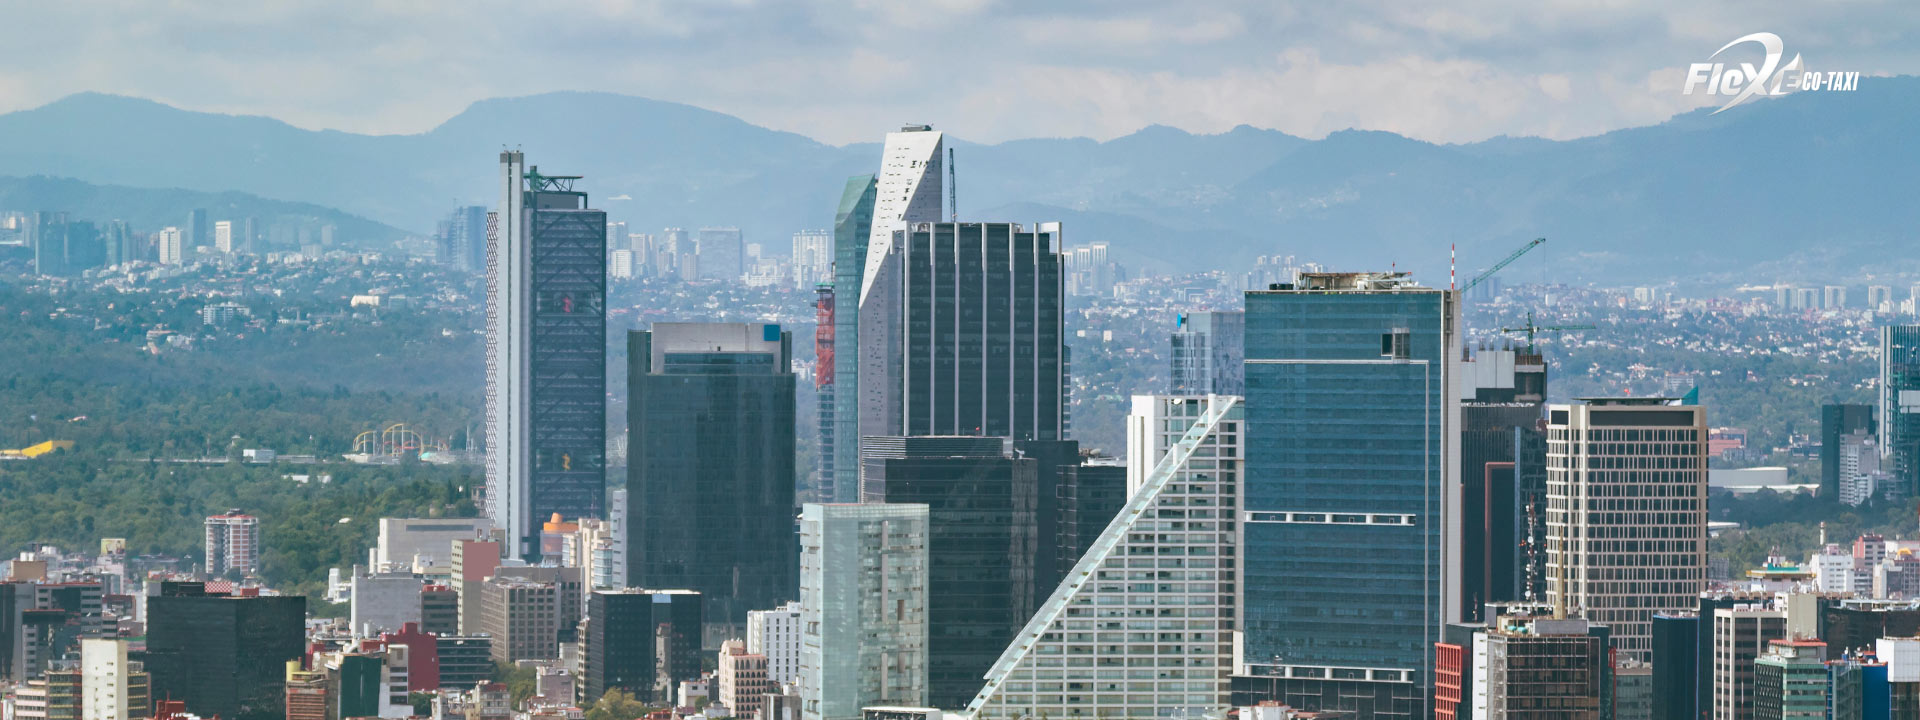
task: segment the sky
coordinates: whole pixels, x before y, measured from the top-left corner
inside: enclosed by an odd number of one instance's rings
[[[9,4],[0,13],[0,113],[35,107],[83,90],[131,95],[193,110],[270,116],[304,128],[382,134],[425,132],[480,99],[566,90],[615,92],[695,105],[835,144],[872,140],[901,123],[932,123],[974,142],[1079,135],[1108,140],[1156,123],[1209,134],[1244,124],[1315,138],[1346,128],[1384,130],[1434,142],[1468,142],[1506,134],[1566,139],[1659,122],[1682,111],[1726,100],[1681,93],[1686,67],[1750,32],[1774,32],[1813,69],[1858,71],[1865,75],[1920,74],[1920,16],[1910,0],[1794,2],[1676,2],[1672,0],[1276,1],[994,0],[662,0],[324,2],[317,0],[76,0]]]

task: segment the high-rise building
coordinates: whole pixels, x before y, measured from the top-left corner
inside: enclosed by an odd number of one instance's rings
[[[501,153],[503,192],[496,222],[488,221],[487,506],[495,527],[505,529],[511,557],[538,558],[538,522],[554,514],[571,518],[604,516],[606,372],[605,367],[606,213],[589,208],[587,193],[575,190],[576,176],[547,176],[524,164],[522,152]]]
[[[837,461],[835,440],[837,427],[835,353],[835,303],[834,286],[829,282],[816,286],[815,315],[815,378],[816,418],[818,433],[812,500],[831,501],[835,499],[835,490]]]
[[[1844,309],[1847,305],[1847,287],[1830,285],[1824,287],[1823,302],[1822,307],[1829,310]]]
[[[1699,644],[1701,619],[1697,614],[1691,613],[1655,614],[1652,623],[1651,651],[1652,665],[1655,669],[1652,681],[1652,720],[1700,720],[1704,711],[1698,708],[1700,667]]]
[[[1615,688],[1607,628],[1584,619],[1502,615],[1473,635],[1467,685],[1474,689],[1472,697],[1462,701],[1472,712],[1461,714],[1476,718],[1553,718],[1557,720],[1606,720],[1615,716],[1610,712]]]
[[[80,683],[81,709],[80,720],[124,720],[151,717],[151,698],[150,675],[146,673],[142,662],[129,660],[127,640],[115,638],[88,638],[80,641]]]
[[[635,256],[633,250],[614,250],[609,255],[609,278],[624,280],[634,278],[636,273]]]
[[[491,678],[494,666],[491,654],[492,637],[482,636],[443,635],[436,637],[436,646],[440,687],[470,689],[477,683],[486,682]]]
[[[185,241],[181,229],[174,227],[167,227],[159,232],[156,240],[157,250],[157,262],[162,265],[180,265],[185,264],[186,252]]]
[[[870,268],[876,268],[879,285],[865,288],[860,311],[859,436],[964,435],[1047,441],[1066,439],[1067,378],[1058,252],[1059,224],[1046,223],[1031,231],[1010,223],[929,223],[896,234],[884,256],[869,248]]]
[[[859,310],[864,266],[876,199],[876,176],[864,175],[848,179],[838,208],[834,230],[833,292],[831,312],[834,352],[822,357],[820,371],[833,374],[832,475],[822,477],[818,496],[823,502],[849,503],[858,501],[859,445]]]
[[[258,519],[235,509],[224,514],[208,517],[205,521],[205,564],[207,575],[216,578],[231,572],[250,573],[256,571],[260,549],[260,532]]]
[[[439,584],[429,584],[422,587],[419,598],[420,602],[421,631],[437,636],[450,636],[459,634],[458,617],[458,593],[452,586]]]
[[[190,211],[183,227],[183,243],[187,257],[192,257],[200,248],[209,246],[211,242],[211,227],[208,222],[208,214],[205,208],[197,208]]]
[[[421,579],[409,571],[404,572],[371,573],[356,564],[350,581],[351,595],[349,626],[359,637],[375,637],[381,632],[398,630],[407,624],[421,622],[422,603],[421,596],[424,585]]]
[[[1879,313],[1891,313],[1894,309],[1892,298],[1892,288],[1888,286],[1868,286],[1867,291],[1867,308],[1870,312]]]
[[[457,206],[442,223],[436,257],[440,263],[461,271],[478,272],[485,269],[487,260],[487,234],[488,212],[486,206]]]
[[[805,289],[819,284],[832,282],[834,261],[833,250],[834,234],[826,230],[805,230],[793,234],[791,260],[796,288]]]
[[[36,273],[45,276],[76,276],[87,270],[110,263],[108,249],[99,232],[92,223],[69,220],[66,212],[42,212],[30,214],[26,227],[26,243],[33,255]]]
[[[1128,497],[1128,467],[1124,461],[1106,457],[1088,457],[1061,478],[1055,489],[1055,567],[1062,576],[1091,550],[1095,541],[1118,514]],[[1054,587],[1042,584],[1039,598],[1053,591]],[[1059,577],[1054,577],[1053,584],[1057,586]]]
[[[1132,451],[1142,434],[1129,432],[1130,456],[1143,457],[1151,467],[1114,522],[1100,529],[1089,547],[991,667],[984,684],[966,709],[980,720],[1037,717],[1201,717],[1226,708],[1234,660],[1236,531],[1244,425],[1237,397],[1135,396],[1129,431],[1141,428],[1143,411],[1156,420],[1147,432],[1161,437],[1148,450]],[[939,537],[936,533],[934,574],[938,575]]]
[[[766,656],[748,651],[743,641],[737,639],[724,642],[717,658],[716,679],[718,702],[729,709],[736,717],[752,717],[758,714],[766,696],[776,690],[776,684],[769,679],[769,660]]]
[[[501,560],[501,547],[498,541],[466,540],[453,540],[450,545],[450,581],[458,594],[457,606],[460,632],[470,635],[479,632],[480,620],[479,596],[482,583],[493,575]]]
[[[1175,394],[1203,395],[1208,394],[1243,395],[1245,391],[1244,361],[1245,357],[1244,335],[1245,313],[1236,311],[1181,312],[1176,318],[1176,327],[1170,338],[1171,354],[1171,392]]]
[[[680,682],[698,678],[701,671],[702,600],[699,594],[688,590],[621,590],[595,590],[589,597],[589,610],[580,642],[582,705],[590,705],[608,690],[618,688],[632,694],[638,701],[651,704],[670,703]]]
[[[502,663],[514,663],[524,660],[551,660],[558,657],[558,642],[562,601],[557,584],[507,576],[496,576],[479,585],[477,596],[478,631],[491,637],[493,660]]]
[[[717,634],[707,646],[741,635],[749,610],[777,606],[798,596],[797,545],[794,537],[796,380],[791,368],[792,336],[778,325],[755,323],[654,323],[652,332],[632,332],[628,338],[629,495],[634,513],[629,578],[638,587],[695,589],[705,597],[707,621]]]
[[[233,222],[226,220],[214,222],[213,231],[213,247],[222,254],[231,254],[235,247]]]
[[[776,609],[750,611],[748,615],[746,642],[746,652],[765,656],[768,660],[768,680],[777,686],[795,681],[798,677],[800,648],[800,626],[801,608],[796,600]]]
[[[860,717],[862,708],[877,705],[923,706],[927,705],[928,655],[929,508],[921,504],[805,504],[801,516],[801,654],[799,678],[802,717],[806,720],[837,720]]]
[[[698,278],[737,281],[745,274],[746,268],[741,230],[736,227],[705,227],[697,230],[695,235],[696,251],[698,258]]]
[[[146,597],[147,623],[146,669],[151,675],[153,697],[183,701],[201,716],[243,720],[282,720],[285,715],[285,662],[299,659],[305,651],[306,598],[300,595],[239,597],[206,594],[197,585],[180,589],[181,594]]]
[[[1844,437],[1861,432],[1869,436],[1876,434],[1874,408],[1870,405],[1844,404],[1829,404],[1821,406],[1821,474],[1819,498],[1831,502],[1839,501],[1840,488],[1844,479],[1840,467],[1840,459]]]
[[[1358,718],[1411,718],[1424,715],[1441,623],[1460,616],[1455,589],[1458,548],[1445,546],[1459,501],[1455,446],[1459,421],[1454,372],[1459,356],[1459,312],[1452,292],[1418,286],[1403,273],[1300,273],[1298,282],[1246,293],[1246,448],[1240,620],[1247,672],[1293,708],[1346,712]]]
[[[1539,547],[1544,538],[1545,488],[1545,435],[1542,429],[1547,367],[1540,354],[1504,350],[1483,350],[1460,364],[1460,496],[1458,534],[1449,540],[1461,548],[1457,604],[1467,622],[1483,621],[1485,604],[1538,598],[1545,589]]]
[[[1643,662],[1651,661],[1652,616],[1691,609],[1706,583],[1707,462],[1705,409],[1656,398],[1593,399],[1584,405],[1549,405],[1547,429],[1546,598],[1560,613],[1578,612],[1613,629],[1615,648],[1623,657]]]
[[[1830,707],[1848,708],[1847,699],[1833,696],[1825,643],[1818,640],[1777,639],[1772,641],[1768,651],[1754,662],[1755,686],[1752,719],[1757,720],[1786,720],[1795,719],[1822,720],[1831,717],[1828,713]],[[1853,704],[1861,702],[1857,694],[1851,698]]]
[[[1713,610],[1713,634],[1711,700],[1712,720],[1754,720],[1756,687],[1755,663],[1767,650],[1771,643],[1786,636],[1787,612],[1762,606],[1742,604]]]
[[[1884,326],[1881,333],[1879,392],[1879,431],[1883,470],[1890,472],[1893,487],[1889,490],[1898,495],[1912,497],[1920,486],[1920,325]]]
[[[861,475],[863,503],[922,504],[929,508],[928,571],[928,702],[937,707],[960,707],[976,694],[983,676],[1030,618],[1035,607],[1033,581],[1038,545],[1038,462],[1030,458],[1006,456],[1000,437],[868,437],[863,442]]]

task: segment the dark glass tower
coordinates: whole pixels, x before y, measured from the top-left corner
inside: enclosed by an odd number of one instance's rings
[[[1170,368],[1171,392],[1175,394],[1204,395],[1208,394],[1243,395],[1245,391],[1244,364],[1244,312],[1215,311],[1182,313],[1177,316],[1175,331],[1170,335],[1171,363]]]
[[[1883,469],[1891,469],[1894,494],[1909,497],[1920,494],[1920,440],[1920,325],[1882,327],[1880,390],[1880,444],[1883,455]]]
[[[596,702],[607,690],[617,688],[631,693],[638,702],[649,704],[670,704],[679,681],[697,679],[701,670],[702,601],[699,594],[686,591],[627,590],[593,591],[588,600],[588,613],[580,645],[583,696],[579,700],[583,706]]]
[[[196,715],[237,720],[281,720],[285,715],[285,662],[300,658],[305,650],[305,596],[232,597],[217,595],[191,594],[147,597],[148,630],[146,667],[151,676],[152,697],[179,700]]]
[[[1033,593],[1034,559],[1038,549],[1036,516],[1038,461],[1005,456],[1000,437],[865,437],[862,452],[862,501],[869,503],[917,503],[929,506],[928,570],[928,701],[933,707],[963,708],[981,688],[983,677],[1034,612],[1037,602]]]
[[[605,516],[605,363],[606,215],[589,207],[587,193],[574,190],[577,176],[547,176],[524,164],[522,152],[506,152],[501,154],[504,188],[497,229],[490,228],[488,240],[487,505],[496,526],[509,533],[509,556],[532,558],[539,556],[539,524],[555,514],[570,519]]]
[[[876,198],[876,178],[872,174],[849,178],[839,205],[834,226],[833,369],[835,394],[833,440],[833,473],[831,478],[822,477],[821,502],[849,503],[859,498],[859,405],[858,398],[860,289]]]
[[[772,608],[798,598],[798,548],[795,530],[795,377],[791,370],[791,334],[775,324],[713,323],[655,323],[653,331],[628,334],[629,429],[630,583],[638,587],[692,589],[705,596],[707,620],[721,639],[744,635],[747,611]]]
[[[1449,373],[1457,357],[1457,309],[1451,292],[1416,286],[1404,274],[1302,273],[1299,284],[1246,293],[1247,468],[1242,611],[1246,663],[1253,674],[1277,678],[1281,699],[1305,710],[1343,710],[1361,718],[1423,716],[1439,628],[1456,612],[1442,567],[1458,560],[1443,555],[1443,530],[1448,502],[1457,502],[1457,468],[1446,449],[1458,425],[1457,399],[1449,396]]]
[[[1699,616],[1691,614],[1655,614],[1652,621],[1653,705],[1653,720],[1696,720],[1702,716],[1695,709],[1699,694],[1700,669],[1698,661],[1700,626]]]
[[[1461,489],[1460,520],[1455,540],[1461,548],[1457,605],[1465,622],[1490,621],[1482,615],[1485,604],[1527,599],[1529,589],[1539,598],[1545,590],[1540,560],[1537,548],[1530,544],[1544,537],[1545,437],[1542,428],[1547,368],[1541,355],[1504,349],[1484,350],[1460,365],[1461,391],[1459,464]]]
[[[900,344],[890,347],[885,367],[862,367],[862,423],[869,428],[875,421],[903,435],[971,435],[1047,441],[1064,439],[1066,380],[1058,224],[1046,223],[1031,231],[1010,223],[924,223],[904,232],[886,261],[898,264],[898,306],[890,327],[899,333]]]

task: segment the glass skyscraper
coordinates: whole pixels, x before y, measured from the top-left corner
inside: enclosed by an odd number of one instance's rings
[[[1920,325],[1882,327],[1880,389],[1880,443],[1884,467],[1891,470],[1894,495],[1910,497],[1920,494]]]
[[[834,349],[832,366],[834,395],[832,476],[821,479],[820,496],[825,501],[847,503],[858,501],[859,443],[858,354],[859,303],[862,274],[876,198],[876,180],[871,174],[850,178],[843,192],[834,227],[833,312]]]
[[[1423,716],[1434,647],[1452,606],[1442,570],[1445,508],[1457,500],[1457,471],[1449,446],[1457,441],[1458,403],[1449,383],[1458,356],[1457,309],[1452,292],[1417,286],[1402,273],[1302,273],[1297,283],[1246,293],[1247,454],[1241,615],[1246,669],[1297,709],[1345,711],[1358,718]]]
[[[606,214],[589,207],[587,193],[574,190],[575,176],[547,176],[525,165],[522,152],[502,152],[503,203],[489,228],[487,254],[487,508],[496,526],[507,531],[511,556],[537,558],[539,523],[556,514],[565,518],[604,517],[605,498],[606,316]]]
[[[747,611],[776,607],[798,597],[797,543],[793,532],[795,511],[795,377],[791,370],[791,334],[770,323],[655,323],[651,332],[629,333],[629,416],[630,582],[636,587],[693,589],[705,596],[705,619],[717,643],[744,633]]]
[[[928,677],[929,509],[923,504],[806,504],[801,512],[801,637],[799,681],[803,720],[839,720],[861,717],[862,708],[872,705],[926,706]]]
[[[1211,311],[1182,313],[1177,316],[1175,330],[1170,337],[1171,358],[1170,362],[1171,392],[1175,394],[1209,394],[1240,395],[1244,393],[1244,312]]]

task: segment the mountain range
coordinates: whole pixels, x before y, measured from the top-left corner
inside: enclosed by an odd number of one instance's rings
[[[955,154],[958,214],[965,220],[1062,221],[1067,245],[1107,241],[1121,263],[1162,271],[1241,268],[1260,255],[1285,254],[1343,269],[1414,269],[1430,280],[1446,272],[1449,245],[1458,245],[1462,275],[1490,264],[1535,236],[1551,238],[1512,281],[1772,282],[1779,279],[1920,278],[1919,142],[1911,128],[1920,111],[1920,77],[1866,78],[1855,92],[1807,92],[1746,103],[1717,115],[1695,110],[1656,125],[1566,141],[1502,137],[1466,144],[1435,144],[1377,131],[1342,131],[1314,141],[1248,126],[1209,136],[1156,125],[1114,140],[1029,139],[990,144],[967,143],[964,128],[945,127]],[[564,92],[478,102],[430,131],[405,136],[304,130],[270,118],[191,112],[144,100],[88,92],[0,117],[0,175],[50,175],[109,185],[247,194],[325,206],[424,234],[455,205],[496,203],[498,151],[517,147],[548,173],[580,175],[595,204],[639,233],[672,226],[732,225],[779,254],[795,230],[828,227],[846,176],[876,171],[883,126],[873,128],[874,143],[833,146],[693,106],[605,93]]]

